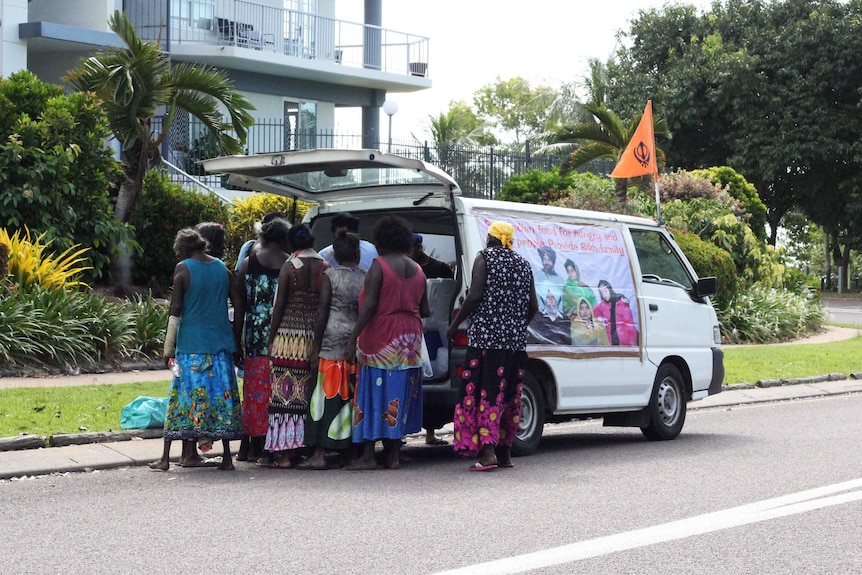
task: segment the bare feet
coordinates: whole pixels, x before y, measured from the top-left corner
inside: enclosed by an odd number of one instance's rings
[[[323,452],[321,451],[320,455],[316,452],[304,462],[297,466],[298,468],[305,469],[320,470],[327,469],[328,465]]]
[[[148,464],[148,466],[151,470],[160,471],[167,471],[169,468],[169,462],[160,460],[152,463]]]
[[[362,458],[356,459],[352,462],[344,467],[343,469],[350,471],[365,470],[372,470],[377,469],[377,464],[373,457],[370,459],[363,457]]]
[[[195,452],[194,455],[190,456],[186,458],[181,458],[178,464],[182,467],[201,467],[206,466],[206,459],[205,459]]]
[[[295,465],[294,459],[288,456],[284,456],[275,459],[272,465],[274,467],[284,469],[292,469]]]

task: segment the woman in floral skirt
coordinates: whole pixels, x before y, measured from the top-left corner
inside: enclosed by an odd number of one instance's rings
[[[509,222],[495,221],[489,227],[486,249],[479,252],[474,260],[471,283],[468,295],[448,329],[450,341],[463,320],[469,319],[468,344],[463,372],[464,398],[455,408],[453,446],[457,454],[477,459],[470,467],[470,471],[488,471],[503,467],[513,467],[510,450],[516,434],[520,417],[520,399],[526,359],[526,343],[527,327],[538,308],[533,276],[529,265],[524,258],[512,250],[514,227]]]
[[[182,440],[197,439],[206,444],[219,439],[223,444],[223,457],[218,469],[233,470],[229,441],[242,438],[241,406],[235,372],[234,356],[237,346],[227,313],[228,297],[236,304],[236,291],[231,289],[231,276],[223,262],[205,253],[206,242],[194,229],[186,228],[178,231],[174,244],[174,251],[181,261],[176,265],[164,354],[166,360],[174,359],[178,367],[171,384],[164,428],[164,450],[160,460],[149,465],[153,470],[168,471],[171,441],[177,439]]]
[[[239,367],[243,368],[243,395],[242,408],[244,437],[237,455],[237,461],[256,460],[264,456],[264,447],[268,424],[268,406],[271,393],[271,375],[267,344],[269,337],[273,306],[280,270],[289,257],[288,238],[290,223],[280,218],[274,218],[263,224],[258,235],[258,249],[251,250],[249,256],[242,261],[238,269],[236,281],[240,297],[235,310],[234,332],[237,340],[244,342],[244,358]]]

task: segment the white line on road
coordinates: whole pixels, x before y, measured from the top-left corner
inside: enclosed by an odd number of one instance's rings
[[[817,488],[686,519],[571,544],[518,556],[477,564],[437,573],[436,575],[491,575],[520,573],[541,568],[563,564],[636,548],[768,520],[818,509],[862,500],[862,478]]]

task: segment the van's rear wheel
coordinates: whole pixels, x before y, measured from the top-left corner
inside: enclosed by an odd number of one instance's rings
[[[512,455],[521,456],[529,455],[535,452],[539,445],[545,421],[545,402],[543,393],[535,377],[527,371],[524,378],[521,399],[521,414],[518,430],[512,448]]]
[[[651,440],[670,440],[676,438],[682,430],[685,420],[687,407],[685,382],[678,369],[673,364],[665,364],[660,367],[656,376],[648,411],[650,418],[650,424],[641,428],[643,435]]]

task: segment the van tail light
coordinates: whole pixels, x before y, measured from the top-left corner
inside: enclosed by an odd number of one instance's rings
[[[467,331],[458,329],[455,333],[451,341],[453,347],[467,347],[468,344]]]

